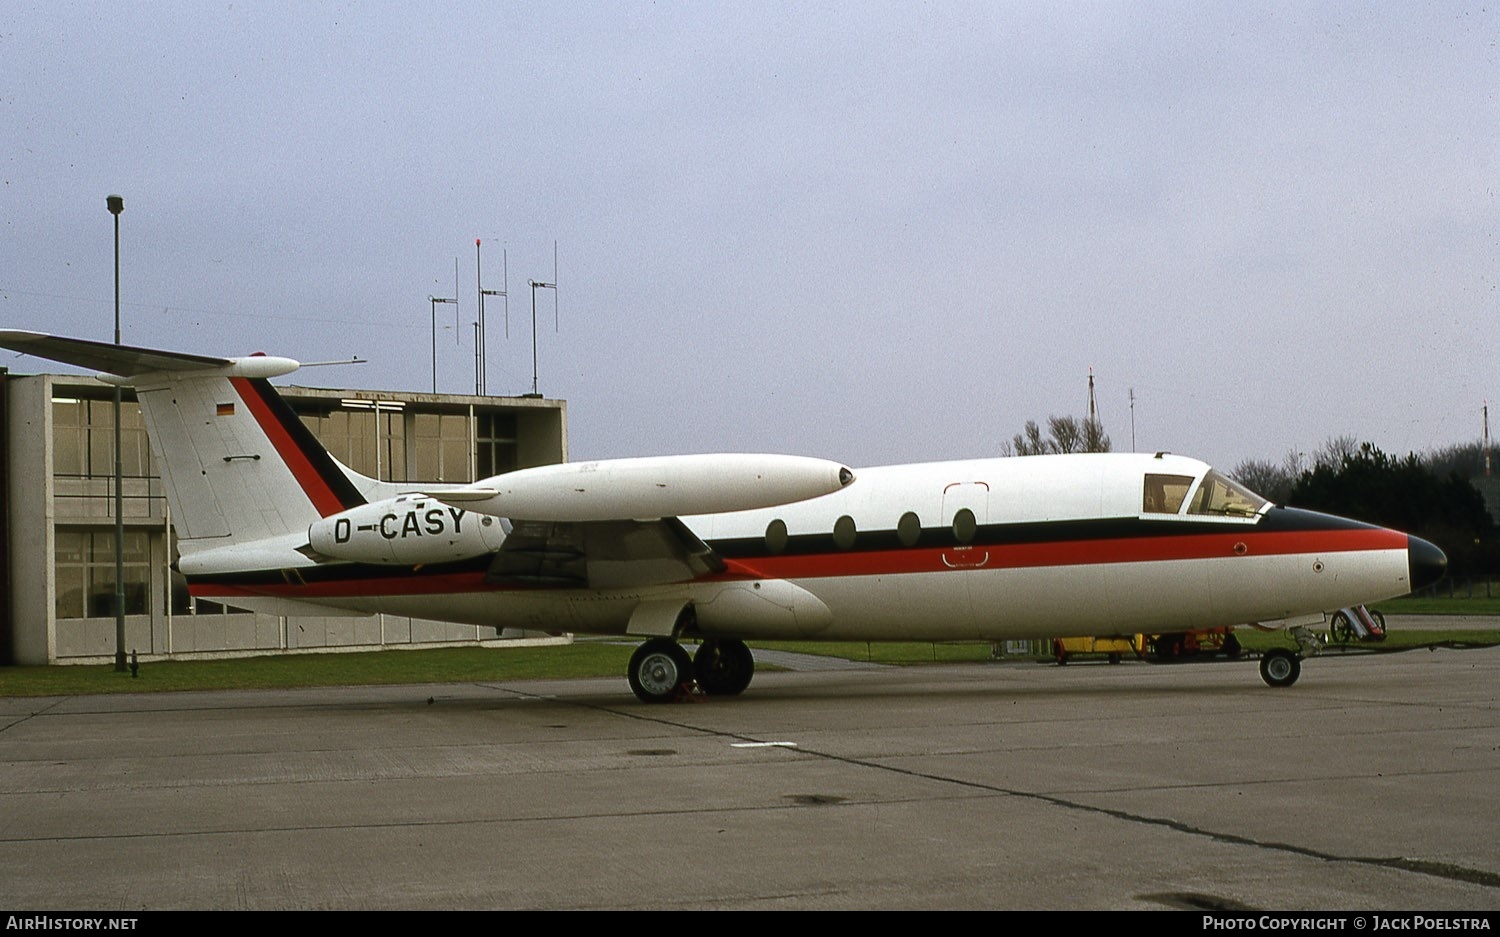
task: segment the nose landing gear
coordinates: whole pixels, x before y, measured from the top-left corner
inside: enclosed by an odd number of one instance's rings
[[[1260,673],[1264,682],[1270,687],[1285,687],[1293,685],[1300,676],[1302,659],[1317,654],[1324,646],[1323,638],[1305,626],[1297,626],[1287,629],[1299,645],[1297,652],[1283,648],[1272,649],[1263,655],[1260,662]]]
[[[1264,682],[1270,687],[1287,687],[1295,683],[1300,676],[1301,660],[1294,652],[1283,648],[1275,648],[1265,653],[1260,662],[1260,674]]]

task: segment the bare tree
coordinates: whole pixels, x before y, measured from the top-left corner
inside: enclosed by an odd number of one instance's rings
[[[1236,465],[1229,473],[1232,478],[1277,504],[1284,504],[1300,473],[1289,471],[1287,463],[1279,465],[1268,460],[1260,459],[1245,459]]]
[[[1044,437],[1036,421],[1027,421],[1022,434],[1015,435],[1007,446],[1002,448],[1003,453],[1023,456],[1083,452],[1106,452],[1111,450],[1111,442],[1098,420],[1079,419],[1071,416],[1048,416],[1048,436]]]
[[[1432,471],[1440,477],[1445,478],[1454,473],[1465,478],[1484,477],[1486,463],[1490,464],[1492,471],[1495,466],[1500,464],[1500,453],[1492,446],[1488,454],[1481,442],[1472,442],[1451,445],[1435,450],[1424,456],[1423,460]]]
[[[1360,451],[1360,444],[1356,436],[1345,434],[1329,438],[1319,449],[1314,457],[1314,466],[1324,466],[1336,470],[1342,467],[1346,459],[1356,456]]]
[[[1083,435],[1078,420],[1071,416],[1049,416],[1048,420],[1049,430],[1053,447],[1052,451],[1065,454],[1083,451]]]
[[[1012,442],[1016,455],[1024,456],[1045,454],[1053,450],[1049,448],[1047,441],[1043,439],[1040,428],[1035,421],[1028,420],[1022,433],[1014,436]]]

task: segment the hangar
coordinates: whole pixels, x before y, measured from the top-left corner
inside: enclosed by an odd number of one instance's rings
[[[113,387],[93,378],[52,374],[17,375],[0,368],[0,638],[0,664],[98,663],[113,660],[115,648],[114,461]],[[189,597],[183,578],[172,569],[175,545],[170,515],[133,390],[125,388],[120,417],[124,551],[126,651],[157,658],[488,642],[498,639],[493,629],[401,616],[272,616]],[[281,386],[277,389],[333,457],[361,473],[391,481],[468,482],[506,471],[567,461],[566,401],[558,400]],[[498,640],[534,640],[537,634],[508,630]]]

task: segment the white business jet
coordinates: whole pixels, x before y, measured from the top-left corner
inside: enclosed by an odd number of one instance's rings
[[[180,566],[193,595],[272,614],[391,613],[492,627],[629,636],[645,639],[628,664],[628,683],[643,702],[671,701],[694,680],[709,695],[738,695],[752,680],[754,662],[745,640],[964,641],[1172,632],[1250,623],[1291,628],[1299,647],[1265,653],[1259,667],[1267,685],[1290,686],[1321,642],[1315,631],[1329,611],[1405,594],[1442,576],[1447,559],[1436,545],[1394,530],[1270,503],[1197,460],[1163,453],[1032,456],[852,469],[831,461],[783,455],[715,454],[593,461],[525,469],[462,485],[384,482],[359,475],[331,458],[266,380],[298,368],[292,359],[263,356],[219,358],[0,330],[0,346],[102,372],[103,380],[134,386],[161,472],[180,548]],[[692,658],[678,641],[700,642]]]

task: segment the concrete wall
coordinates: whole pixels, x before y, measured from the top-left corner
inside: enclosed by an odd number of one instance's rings
[[[517,421],[517,436],[518,448],[522,454],[522,463],[517,468],[525,468],[568,461],[567,441],[566,406],[558,410],[539,411],[535,414],[521,413]],[[544,454],[528,460],[525,453]]]
[[[8,383],[6,418],[10,435],[7,497],[10,521],[11,596],[14,659],[18,665],[39,665],[53,662],[57,657],[54,624],[55,571],[51,560],[55,553],[53,480],[51,458],[51,375],[12,377]]]

